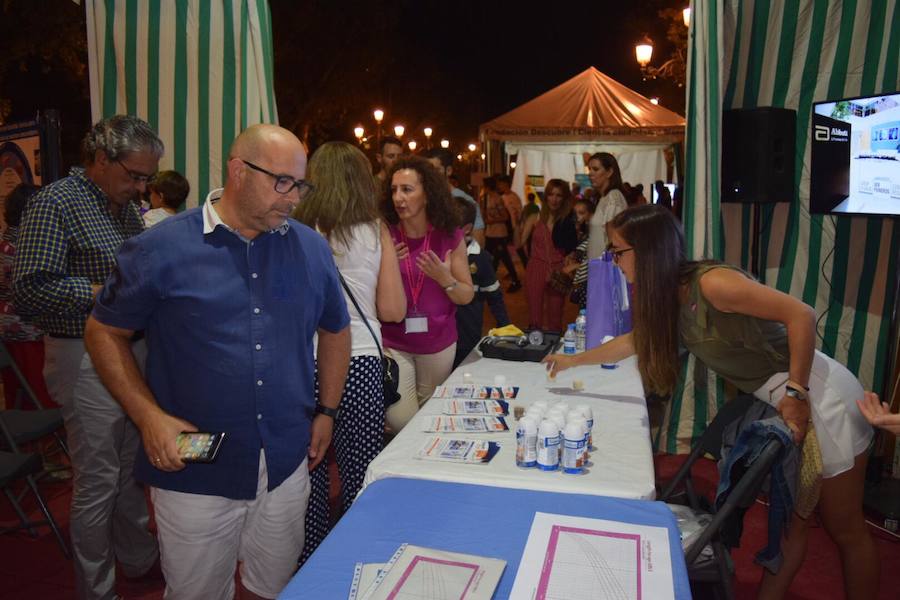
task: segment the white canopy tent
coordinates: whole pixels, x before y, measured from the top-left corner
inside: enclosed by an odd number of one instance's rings
[[[545,181],[555,177],[573,182],[576,173],[585,173],[583,153],[608,152],[617,157],[624,180],[634,184],[643,183],[646,187],[657,179],[666,180],[665,149],[684,140],[684,117],[653,103],[648,99],[591,67],[580,74],[513,110],[482,125],[479,130],[482,141],[505,143],[507,155],[515,154],[517,162],[513,180],[513,189],[523,198],[527,176],[542,176]]]

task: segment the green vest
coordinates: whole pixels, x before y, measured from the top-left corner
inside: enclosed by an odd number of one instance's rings
[[[680,308],[679,327],[682,344],[709,368],[744,392],[751,393],[758,389],[774,374],[789,371],[789,350],[786,330],[783,324],[742,314],[720,312],[702,296],[699,283],[705,273],[716,268],[727,268],[743,272],[736,268],[725,264],[713,263],[699,266],[688,283],[688,298]]]

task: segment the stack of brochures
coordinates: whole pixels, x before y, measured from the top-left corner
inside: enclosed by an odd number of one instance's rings
[[[385,600],[397,598],[420,598],[427,597],[452,598],[462,600],[491,600],[506,565],[504,560],[438,550],[406,544],[402,544],[387,563],[357,563],[355,569],[348,600]],[[423,596],[423,590],[432,590],[431,594]],[[434,595],[435,590],[441,591],[439,596]]]
[[[436,436],[428,439],[414,457],[419,459],[462,463],[475,464],[487,464],[499,450],[499,444],[485,440],[458,439]]]

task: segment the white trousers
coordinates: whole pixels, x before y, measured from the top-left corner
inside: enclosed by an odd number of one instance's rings
[[[395,433],[400,431],[412,418],[438,385],[443,384],[452,371],[456,350],[456,342],[434,354],[415,354],[385,347],[385,353],[397,361],[399,369],[399,384],[398,388],[401,398],[386,410],[386,421]]]
[[[232,600],[235,596],[235,567],[240,562],[241,584],[253,593],[266,598],[275,598],[287,584],[296,569],[304,539],[304,520],[310,489],[307,459],[276,490],[267,491],[267,473],[264,453],[261,449],[257,495],[254,500],[235,500],[222,497],[178,492],[154,487],[151,491],[159,537],[162,569],[166,580],[165,599],[209,599]]]

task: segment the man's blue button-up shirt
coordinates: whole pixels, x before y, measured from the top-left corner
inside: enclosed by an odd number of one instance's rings
[[[214,464],[192,464],[173,474],[153,468],[141,447],[135,470],[138,480],[163,489],[249,500],[256,496],[260,448],[264,448],[270,491],[297,469],[307,455],[315,406],[313,336],[318,328],[337,333],[350,323],[330,249],[320,234],[291,219],[280,228],[248,241],[220,222],[211,205],[177,214],[124,244],[117,257],[118,265],[98,299],[92,315],[107,326],[146,331],[148,350],[146,380],[162,410],[193,423],[200,431],[227,433]]]

